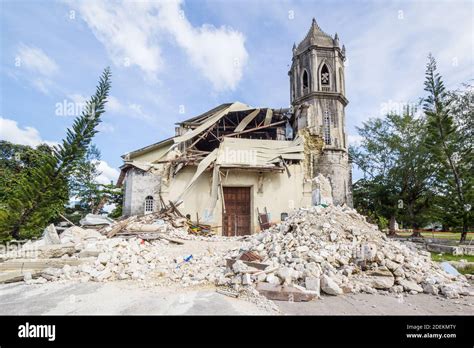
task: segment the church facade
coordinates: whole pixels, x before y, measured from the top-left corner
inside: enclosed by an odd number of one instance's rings
[[[321,204],[352,205],[351,164],[348,155],[347,135],[345,131],[345,107],[348,102],[345,96],[345,83],[344,74],[345,48],[340,46],[337,34],[333,37],[323,32],[314,19],[302,43],[293,47],[292,64],[289,72],[291,108],[254,107],[238,102],[222,104],[213,109],[177,124],[175,136],[124,155],[118,185],[124,185],[124,201],[123,212],[125,216],[146,214],[160,210],[162,202],[173,202],[183,214],[189,214],[192,220],[211,225],[215,233],[229,236],[250,234],[260,230],[262,213],[266,213],[271,222],[278,222],[294,209]]]

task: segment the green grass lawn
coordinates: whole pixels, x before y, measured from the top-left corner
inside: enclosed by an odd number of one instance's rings
[[[441,262],[446,261],[458,261],[465,260],[469,262],[474,262],[474,256],[472,255],[455,255],[447,254],[431,253],[431,257],[433,261]]]
[[[458,261],[465,260],[469,262],[474,262],[474,256],[472,255],[455,255],[447,254],[431,253],[431,257],[433,261],[441,262],[448,261]],[[466,267],[458,270],[461,274],[474,274],[474,265],[470,265]]]
[[[461,237],[461,233],[443,232],[422,232],[421,235],[426,238],[432,238],[445,239],[454,240],[458,241]],[[472,239],[474,245],[474,232],[469,232],[466,239],[468,242]],[[412,232],[397,232],[398,235],[406,237],[412,235]]]

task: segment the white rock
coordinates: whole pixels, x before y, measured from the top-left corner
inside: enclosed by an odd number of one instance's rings
[[[43,232],[42,240],[43,239],[45,245],[57,244],[61,244],[61,241],[54,225],[55,224],[50,224],[48,227],[47,226]]]
[[[320,288],[321,290],[320,283],[320,278],[318,277],[306,277],[305,280],[305,287],[307,290],[314,291],[317,293],[318,297],[320,296]]]
[[[294,274],[294,270],[288,267],[281,267],[277,272],[277,276],[284,281],[285,284],[291,284],[293,279]]]
[[[23,279],[25,282],[30,281],[32,280],[32,276],[31,272],[27,272],[23,273]]]
[[[340,295],[343,293],[342,289],[338,286],[336,282],[325,274],[323,274],[321,280],[321,290],[327,294],[332,295]]]
[[[426,293],[434,295],[437,295],[439,293],[439,289],[434,285],[433,284],[425,283],[423,286],[423,292]]]
[[[412,281],[410,281],[406,279],[402,279],[398,280],[398,282],[402,287],[403,285],[404,290],[408,291],[412,291],[413,290],[419,292],[423,292],[423,288],[419,285]]]
[[[102,264],[105,265],[109,261],[111,257],[109,253],[107,253],[103,252],[98,255],[97,261]]]
[[[269,284],[274,284],[278,285],[282,283],[281,282],[280,278],[279,278],[273,274],[268,274],[266,278],[266,282],[271,283]]]
[[[249,273],[246,273],[242,275],[242,284],[245,285],[250,285],[252,282],[251,277]]]

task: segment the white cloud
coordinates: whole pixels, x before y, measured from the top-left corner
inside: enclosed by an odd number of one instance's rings
[[[32,46],[30,46],[20,43],[17,50],[16,59],[15,57],[16,74],[29,81],[32,86],[43,94],[49,94],[50,89],[54,85],[51,79],[51,77],[59,71],[59,68],[55,61],[39,48]]]
[[[171,37],[184,51],[195,68],[202,73],[204,77],[210,81],[216,91],[220,91],[235,88],[242,77],[242,73],[248,59],[248,54],[244,45],[245,39],[242,33],[225,26],[219,28],[206,24],[200,27],[193,27],[184,15],[181,1],[145,2],[133,2],[129,1],[113,2],[102,2],[79,1],[74,3],[79,10],[83,18],[99,41],[104,45],[112,61],[118,66],[137,66],[143,71],[148,80],[155,80],[164,66],[160,44],[159,40]]]
[[[119,174],[118,170],[110,166],[106,161],[102,160],[100,160],[97,168],[101,173],[96,179],[97,182],[101,184],[109,184],[112,182],[111,181],[115,183],[118,178]]]
[[[109,111],[118,113],[123,112],[124,108],[120,101],[115,97],[114,96],[110,96],[107,98],[107,102],[106,107]]]
[[[102,122],[98,125],[97,130],[104,133],[112,133],[115,131],[115,127],[111,124],[106,122]]]
[[[117,98],[113,96],[109,96],[106,108],[107,108],[109,112],[125,115],[134,118],[147,121],[152,121],[153,117],[145,112],[143,111],[143,107],[141,104],[133,103],[128,103],[124,104]]]
[[[156,75],[162,66],[162,61],[160,48],[156,43],[157,38],[153,35],[156,24],[152,19],[153,16],[147,14],[149,7],[146,2],[141,3],[126,1],[120,3],[101,1],[79,1],[74,3],[79,9],[82,16],[96,37],[105,47],[112,61],[118,66],[136,65],[146,73]]]
[[[72,94],[68,95],[68,99],[69,99],[75,103],[81,105],[85,105],[88,99],[88,98],[83,95],[76,93],[74,94]]]
[[[57,145],[57,142],[47,141],[42,139],[37,129],[28,126],[23,128],[19,127],[17,122],[13,120],[0,117],[0,140],[5,140],[17,144],[26,145],[34,147],[42,143],[45,143],[49,145]]]
[[[415,103],[425,94],[423,90],[424,73],[428,55],[431,51],[438,62],[438,70],[442,75],[448,88],[454,87],[472,77],[472,14],[463,6],[452,6],[443,2],[414,2],[407,4],[388,4],[376,8],[365,14],[364,19],[371,26],[363,26],[358,20],[343,27],[347,33],[353,32],[357,34],[353,40],[347,40],[341,35],[342,43],[346,44],[349,63],[346,69],[346,84],[350,101],[356,100],[358,105],[348,104],[353,116],[351,123],[357,124],[372,116],[385,116],[385,106],[394,100],[403,105]],[[350,23],[350,18],[345,18],[345,23]],[[400,10],[404,12],[401,19],[399,15]]]
[[[20,67],[24,67],[32,72],[38,73],[43,76],[51,76],[56,73],[59,69],[55,61],[47,55],[44,51],[39,48],[33,46],[29,46],[22,43],[18,47],[17,56],[18,60],[17,63]]]
[[[143,120],[152,120],[152,117],[144,112],[143,113],[142,106],[143,105],[137,104],[133,104],[133,103],[128,105],[128,108],[130,112],[129,114],[131,117]]]
[[[178,44],[185,50],[193,65],[198,68],[205,77],[210,81],[216,90],[234,89],[242,77],[243,68],[246,64],[248,59],[248,54],[244,46],[245,38],[243,34],[228,27],[224,26],[217,28],[211,25],[206,24],[198,28],[193,27],[190,22],[186,19],[181,8],[181,1],[166,1],[160,3],[159,22],[162,29],[170,32]]]

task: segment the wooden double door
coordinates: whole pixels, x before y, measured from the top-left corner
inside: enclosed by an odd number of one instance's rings
[[[222,217],[223,225],[223,236],[239,236],[251,234],[251,187],[223,187],[225,210]]]

